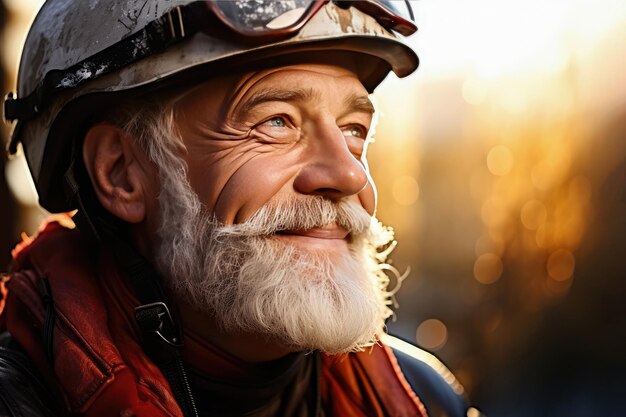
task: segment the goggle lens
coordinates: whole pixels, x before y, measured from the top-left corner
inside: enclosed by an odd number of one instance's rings
[[[409,0],[378,0],[376,1],[394,15],[399,16],[407,20],[415,23],[413,11],[410,5]]]
[[[270,2],[257,0],[236,0],[232,1],[217,1],[215,3],[219,10],[228,21],[235,27],[246,31],[260,32],[285,28],[293,25],[301,19],[313,2],[310,0],[275,0]]]
[[[246,33],[252,35],[256,33],[260,34],[295,27],[301,20],[310,18],[313,12],[321,7],[324,1],[308,0],[274,0],[270,1],[258,0],[220,0],[208,2],[215,13],[219,15],[230,27],[241,33]],[[408,0],[390,0],[342,1],[336,0],[336,4],[346,8],[352,6],[358,8],[371,15],[389,24],[390,28],[397,30],[406,35],[414,31],[413,27],[414,17]]]

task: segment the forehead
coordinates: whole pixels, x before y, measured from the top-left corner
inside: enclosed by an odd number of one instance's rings
[[[350,69],[338,65],[312,63],[287,65],[230,75],[226,75],[213,78],[189,90],[178,99],[179,104],[185,105],[201,102],[205,105],[229,105],[236,104],[249,98],[254,92],[271,90],[278,91],[306,91],[311,93],[302,98],[319,99],[341,102],[349,95],[360,95],[367,96],[367,91],[360,81],[357,75]]]
[[[291,77],[296,78],[310,78],[315,76],[351,80],[360,83],[356,74],[351,70],[342,66],[329,64],[317,63],[311,63],[307,64],[299,64],[285,65],[256,71],[252,71],[241,76],[241,81],[256,79],[266,79],[279,80]]]

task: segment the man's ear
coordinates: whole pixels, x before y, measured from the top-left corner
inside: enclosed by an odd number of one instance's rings
[[[145,219],[147,210],[147,199],[156,176],[154,172],[154,166],[148,162],[146,156],[140,148],[134,144],[128,134],[118,127],[110,124],[99,124],[90,128],[85,137],[83,147],[83,160],[97,198],[104,208],[117,217],[129,223],[139,223]]]

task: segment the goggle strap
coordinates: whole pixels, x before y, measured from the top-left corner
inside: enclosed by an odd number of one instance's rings
[[[150,22],[141,30],[76,64],[66,69],[49,71],[34,91],[24,98],[15,98],[13,93],[9,93],[4,104],[4,116],[7,121],[33,119],[38,116],[41,110],[50,97],[59,92],[76,87],[107,74],[118,70],[146,57],[162,51],[187,37],[196,33],[198,29],[185,24],[189,20],[184,17],[184,10],[180,7],[175,7],[156,20]]]

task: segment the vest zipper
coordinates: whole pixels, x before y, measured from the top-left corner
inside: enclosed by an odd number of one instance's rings
[[[190,413],[185,413],[186,416],[189,415],[192,417],[198,417],[198,414],[194,399],[188,379],[186,373],[180,352],[178,353],[176,361],[178,366],[180,378],[183,384],[183,388],[185,391],[184,397],[187,403],[186,407]]]

